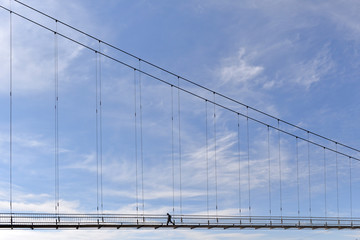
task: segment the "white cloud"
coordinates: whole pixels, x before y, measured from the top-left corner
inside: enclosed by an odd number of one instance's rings
[[[24,189],[18,186],[13,186],[13,200],[12,204],[14,212],[35,212],[50,213],[54,212],[54,203],[53,196],[47,193],[36,194],[32,192],[28,189]],[[2,199],[0,202],[0,209],[4,212],[9,212],[9,195],[9,183],[1,183],[0,195]],[[80,204],[78,201],[71,201],[60,199],[61,211],[65,213],[75,213],[79,212],[79,208]]]
[[[264,68],[261,66],[255,66],[250,63],[248,59],[248,55],[246,55],[246,50],[242,47],[234,57],[230,57],[224,60],[222,66],[219,71],[219,74],[223,84],[234,85],[243,84],[247,84],[251,80],[258,76],[263,72]]]
[[[46,213],[50,213],[54,212],[54,201],[48,200],[49,201],[42,202],[36,201],[31,203],[29,202],[23,202],[17,201],[13,202],[13,210],[19,212],[33,212]],[[74,201],[70,201],[60,200],[60,207],[62,212],[65,213],[77,213],[79,212],[78,207],[79,209],[79,202]],[[9,209],[9,202],[3,201],[1,202],[0,203],[0,209],[4,209],[5,211]],[[47,197],[48,199],[51,197]]]
[[[100,230],[79,230],[49,231],[36,231],[14,230],[8,230],[2,231],[2,239],[7,240],[27,239],[31,240],[44,239],[54,240],[61,239],[71,239],[78,240],[97,239],[101,240],[124,239],[140,240],[143,239],[189,239],[198,240],[207,239],[211,240],[220,239],[236,239],[240,238],[245,240],[260,239],[262,238],[267,234],[258,232],[239,232],[219,230],[212,230],[208,231],[198,230],[193,230],[189,231],[183,230],[150,230],[146,229],[134,230],[125,229],[117,230],[110,230],[102,229]]]
[[[307,90],[314,84],[318,82],[327,74],[332,70],[335,65],[331,57],[330,51],[327,46],[324,46],[316,55],[313,59],[308,60],[295,65],[291,67],[294,74],[294,79],[295,83],[304,86]]]

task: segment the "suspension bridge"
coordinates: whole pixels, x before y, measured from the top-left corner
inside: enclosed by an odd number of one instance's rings
[[[1,97],[1,137],[6,136],[8,149],[1,151],[1,190],[7,194],[1,196],[0,228],[53,228],[156,228],[218,229],[267,228],[329,229],[360,228],[360,207],[358,202],[360,179],[356,174],[359,170],[359,150],[268,114],[136,56],[19,1],[15,0],[8,5],[0,4],[0,13],[8,41],[0,50],[4,74],[1,78],[2,87],[7,87]],[[167,224],[167,211],[171,214],[174,224]],[[34,132],[25,134],[31,128]]]

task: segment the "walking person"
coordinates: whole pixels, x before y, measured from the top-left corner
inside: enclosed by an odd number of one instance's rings
[[[171,223],[174,225],[176,224],[171,220],[172,218],[172,217],[168,212],[167,215],[167,226],[170,222]]]

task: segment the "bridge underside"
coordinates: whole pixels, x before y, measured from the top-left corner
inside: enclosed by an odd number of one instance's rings
[[[105,228],[112,229],[146,229],[144,228],[158,229],[162,228],[163,229],[359,229],[359,226],[349,226],[315,225],[284,225],[275,224],[271,225],[263,224],[235,224],[231,225],[223,224],[211,224],[207,225],[195,224],[184,224],[173,226],[161,224],[151,224],[153,223],[145,224],[95,224],[89,223],[69,224],[71,223],[59,224],[45,223],[41,224],[29,223],[11,224],[1,224],[0,227],[2,229],[86,229],[90,228],[105,229]]]
[[[5,229],[63,229],[110,228],[117,229],[132,228],[139,229],[148,228],[157,229],[161,228],[166,229],[258,229],[262,228],[269,229],[360,229],[360,219],[355,218],[309,217],[294,217],[244,216],[223,216],[191,215],[173,216],[172,220],[175,224],[167,223],[167,215],[161,215],[111,214],[50,214],[28,213],[7,213],[5,214],[0,214],[0,228]]]

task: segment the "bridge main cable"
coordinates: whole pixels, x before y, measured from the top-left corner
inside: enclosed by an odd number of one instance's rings
[[[334,143],[344,147],[360,153],[360,150],[339,142],[303,128],[284,120],[282,120],[272,115],[247,105],[239,101],[220,93],[213,90],[188,79],[177,74],[164,68],[152,63],[137,56],[115,46],[96,37],[68,24],[53,17],[20,1],[18,0],[13,0],[16,2],[40,14],[58,22],[59,23],[88,37],[100,42],[107,46],[145,63],[151,66],[169,74],[210,92],[214,93],[219,96],[223,98],[243,106],[253,111],[257,112],[273,119],[277,120],[290,126],[311,134],[315,136]]]
[[[328,150],[341,155],[355,160],[360,161],[360,158],[349,155],[331,148],[327,147],[323,145],[296,135],[268,124],[264,122],[254,118],[241,113],[237,111],[208,99],[195,93],[180,87],[174,85],[175,88],[203,100],[208,100],[209,103],[220,107],[233,113],[238,114],[245,118],[247,118],[262,125],[271,127],[273,129],[281,132],[293,137],[298,137],[299,139],[312,144],[319,147],[328,149]],[[0,5],[0,9],[1,8],[10,12],[30,22],[56,34],[77,44],[92,51],[96,52],[97,50],[87,45],[76,40],[61,33],[59,33],[31,19]],[[171,86],[172,84],[162,79],[128,64],[105,53],[99,52],[99,54],[109,59],[119,63],[127,67],[135,70],[149,77]],[[360,150],[350,147],[330,139],[320,136],[322,135],[315,134],[310,131],[300,128],[295,125],[289,124],[305,131],[309,134],[315,135],[327,140],[338,144],[355,151],[360,152]],[[237,103],[247,107],[249,109],[256,110],[235,100],[232,100]],[[264,113],[264,114],[272,117],[277,120],[287,124],[288,123],[270,115]],[[198,84],[194,83],[196,85],[205,89],[208,89]],[[215,92],[214,92],[212,92],[220,96],[224,96]],[[182,78],[180,76],[176,75],[178,78]],[[257,111],[261,113],[258,109]],[[144,62],[144,60],[140,60]],[[226,96],[223,97],[227,98]]]

